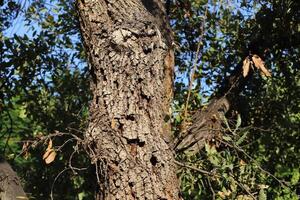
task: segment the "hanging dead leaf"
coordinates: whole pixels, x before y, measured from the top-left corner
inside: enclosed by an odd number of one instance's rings
[[[271,74],[267,69],[266,67],[265,69],[264,65],[262,68],[261,66],[261,70],[264,75],[268,77],[271,77]]]
[[[264,61],[257,55],[255,53],[252,57],[252,61],[253,61],[256,68],[260,69],[260,67],[264,65]]]
[[[27,160],[29,156],[29,152],[28,151],[30,143],[28,141],[24,143],[22,147],[22,149],[23,157]]]
[[[46,164],[48,164],[54,161],[56,154],[55,150],[51,147],[53,147],[53,143],[51,139],[50,139],[45,153],[44,154],[42,158],[43,158],[44,161],[45,159]]]
[[[252,60],[256,68],[260,70],[265,76],[270,77],[271,77],[271,74],[270,73],[265,66],[265,64],[263,60],[257,55],[253,55],[252,58]]]
[[[47,149],[42,158],[44,159],[42,160],[45,160],[53,150],[54,149]]]
[[[52,144],[53,146],[52,140],[50,138],[47,149],[45,150],[49,150],[52,149]]]
[[[22,147],[22,151],[27,151],[29,146],[29,142],[27,141],[28,142],[24,142]]]
[[[246,57],[244,61],[243,62],[243,77],[246,77],[248,75],[250,68],[250,61],[249,57]]]
[[[45,163],[48,164],[49,164],[54,161],[54,160],[56,156],[56,152],[52,149],[50,153],[45,160]]]

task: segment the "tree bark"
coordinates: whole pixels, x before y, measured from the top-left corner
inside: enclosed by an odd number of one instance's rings
[[[20,181],[17,175],[13,170],[9,164],[4,160],[0,158],[0,199],[3,200],[16,200],[20,199],[26,200],[27,198],[25,193],[23,189]]]
[[[172,36],[161,0],[79,0],[77,4],[80,20],[80,26],[90,66],[92,79],[91,86],[93,97],[90,108],[90,121],[86,139],[91,158],[96,166],[97,177],[99,189],[96,199],[157,199],[174,200],[179,199],[179,188],[174,161],[173,150],[167,145],[171,136],[170,115],[170,103],[173,93],[172,89],[173,79],[174,56],[171,48]]]

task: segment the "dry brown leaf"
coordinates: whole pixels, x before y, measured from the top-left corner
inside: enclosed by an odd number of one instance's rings
[[[48,164],[49,164],[54,161],[54,160],[56,156],[56,152],[52,149],[52,150],[49,155],[45,160],[45,163]]]
[[[257,55],[253,55],[252,58],[252,60],[256,68],[258,68],[265,76],[269,77],[271,76],[270,72],[266,69],[264,61]]]
[[[30,143],[28,141],[24,143],[22,147],[22,149],[23,157],[27,160],[29,156],[29,152],[28,151]]]
[[[42,160],[46,159],[53,150],[54,149],[47,149],[42,158],[44,159]]]
[[[47,149],[45,150],[49,150],[52,149],[52,144],[53,146],[52,140],[50,138]]]
[[[28,141],[24,143],[22,147],[22,152],[23,152],[27,151],[29,146],[29,142]]]
[[[261,68],[262,73],[266,76],[269,77],[271,77],[271,73],[267,70],[267,67],[266,69],[263,65]]]
[[[250,68],[250,61],[249,57],[246,57],[244,61],[243,62],[243,77],[246,77],[248,75]]]
[[[44,159],[42,160],[46,160],[45,161],[48,165],[47,161],[48,163],[47,158],[48,160],[50,156],[53,157],[53,151],[55,155],[54,156],[53,160],[51,162],[54,160],[56,154],[53,148],[52,149],[53,143],[51,139],[50,139],[46,150],[45,153],[44,153],[42,158]]]
[[[240,160],[239,164],[242,166],[245,166],[246,164],[247,163],[243,160]]]
[[[264,66],[264,62],[259,56],[254,54],[252,57],[252,61],[253,61],[256,68],[260,69],[262,65],[263,66]]]

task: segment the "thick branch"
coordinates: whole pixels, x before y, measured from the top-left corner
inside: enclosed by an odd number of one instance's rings
[[[231,108],[235,101],[237,96],[244,87],[247,81],[250,76],[244,77],[242,73],[242,68],[243,67],[239,66],[228,79],[226,79],[223,85],[209,104],[205,109],[198,110],[192,117],[192,125],[188,128],[186,132],[179,140],[176,145],[175,150],[178,151],[191,151],[195,153],[202,149],[206,141],[209,141],[216,136],[221,135],[222,125],[222,120],[224,119],[225,115]]]

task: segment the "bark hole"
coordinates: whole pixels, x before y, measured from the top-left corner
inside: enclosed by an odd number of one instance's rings
[[[129,182],[128,184],[130,188],[131,186],[131,189],[134,185],[134,183],[133,182]]]
[[[114,84],[117,89],[119,88],[119,84],[118,81],[114,80],[116,81],[113,81]]]
[[[97,82],[97,76],[96,75],[93,67],[91,67],[90,72],[92,80],[92,81],[95,85]]]
[[[154,166],[156,166],[156,165],[158,162],[157,157],[153,155],[152,155],[150,159],[151,164]]]
[[[141,93],[141,97],[144,99],[146,99],[148,103],[150,102],[151,98],[152,97],[145,95],[147,94]]]
[[[127,143],[130,145],[134,145],[134,144],[140,147],[144,147],[145,143],[145,141],[141,141],[137,138],[138,139],[127,139]]]
[[[107,79],[105,75],[105,72],[103,68],[100,68],[100,72],[103,77],[103,80],[106,81],[107,81]]]
[[[96,96],[96,104],[100,103],[99,102],[100,96]]]
[[[138,78],[138,83],[140,83],[144,80],[142,78]]]
[[[143,51],[146,55],[147,54],[152,52],[152,48],[147,46],[143,47]]]
[[[135,121],[135,119],[134,115],[127,115],[126,118],[126,120],[133,121]]]

